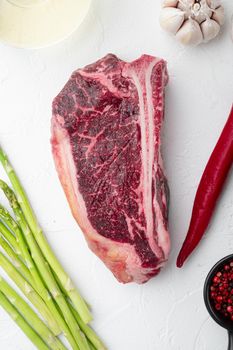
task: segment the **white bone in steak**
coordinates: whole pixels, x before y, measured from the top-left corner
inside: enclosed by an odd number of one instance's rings
[[[91,249],[107,266],[111,270],[118,280],[125,283],[133,281],[139,283],[145,282],[158,273],[168,258],[170,243],[167,226],[168,200],[168,186],[164,175],[160,149],[160,134],[164,111],[164,89],[168,79],[166,63],[161,59],[146,55],[130,63],[118,59],[115,55],[109,54],[95,63],[75,71],[63,89],[53,101],[52,136],[52,150],[58,174],[74,216],[80,226]]]

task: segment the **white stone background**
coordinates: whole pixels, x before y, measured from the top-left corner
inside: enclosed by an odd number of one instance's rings
[[[93,0],[93,6],[87,18],[77,32],[64,42],[46,49],[28,51],[0,45],[0,141],[10,156],[27,190],[34,208],[50,242],[65,267],[92,306],[94,318],[93,326],[102,337],[110,350],[221,350],[227,347],[227,336],[225,331],[219,327],[209,318],[203,302],[202,293],[204,280],[209,270],[215,262],[233,250],[233,174],[231,173],[226,187],[206,236],[192,257],[182,270],[178,270],[175,265],[176,257],[187,230],[196,188],[205,165],[229,113],[233,91],[233,46],[230,36],[230,17],[233,12],[232,0],[223,1],[226,11],[226,23],[219,38],[211,43],[194,48],[183,47],[160,29],[158,22],[161,1],[155,0]],[[90,252],[80,231],[72,217],[55,171],[50,148],[50,123],[52,99],[60,90],[73,70],[94,61],[109,52],[113,52],[123,59],[132,60],[144,53],[160,56],[167,59],[170,79],[166,94],[166,119],[163,141],[163,152],[171,193],[170,218],[170,229],[172,244],[172,252],[167,266],[158,277],[141,286],[135,284],[123,285],[119,284],[101,262]],[[34,350],[33,346],[2,309],[0,312],[0,350]]]

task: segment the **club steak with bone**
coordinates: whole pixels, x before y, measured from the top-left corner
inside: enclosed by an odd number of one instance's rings
[[[168,198],[169,194],[167,182],[163,172],[163,166],[160,150],[160,135],[164,112],[164,89],[168,80],[166,64],[162,59],[145,55],[130,63],[121,60],[111,53],[96,62],[74,72],[62,90],[53,102],[52,133],[52,150],[57,171],[74,217],[82,230],[90,248],[106,265],[113,273],[119,281],[124,283],[131,282],[144,283],[157,274],[168,258],[170,247],[170,241],[168,231]]]

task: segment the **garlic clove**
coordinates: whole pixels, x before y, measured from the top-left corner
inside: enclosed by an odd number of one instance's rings
[[[185,19],[188,19],[191,15],[191,9],[195,2],[195,0],[183,0],[178,2],[178,8],[185,12]]]
[[[163,0],[162,7],[176,7],[179,1],[180,0]]]
[[[211,17],[212,16],[212,12],[209,8],[208,10],[209,11],[205,13],[201,13],[196,16],[195,15],[195,19],[199,24],[206,20],[206,19]]]
[[[207,4],[211,9],[215,9],[219,7],[220,5],[221,7],[221,0],[206,0]]]
[[[179,2],[178,7],[183,10],[189,9],[190,8],[194,5],[195,1],[196,0],[182,0],[180,1]]]
[[[181,0],[183,1],[179,1],[178,8],[184,11],[185,11],[189,9],[195,4],[195,0]]]
[[[201,31],[200,26],[196,21],[190,18],[191,19],[186,20],[182,26],[178,31],[176,34],[176,37],[182,44],[187,45],[196,45],[200,44],[203,40],[203,36]]]
[[[160,24],[163,29],[170,33],[175,34],[176,34],[178,30],[181,26],[184,21],[184,12],[179,9],[171,7],[166,7],[162,9],[160,16]]]
[[[225,9],[221,6],[219,7],[215,10],[214,11],[212,18],[213,19],[217,22],[220,26],[224,24],[225,15],[224,10]]]
[[[201,24],[201,29],[203,34],[204,42],[207,42],[215,38],[218,34],[220,30],[220,26],[216,21],[211,19],[208,19]]]

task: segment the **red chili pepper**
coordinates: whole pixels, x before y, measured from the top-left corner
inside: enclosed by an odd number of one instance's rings
[[[207,164],[198,187],[195,198],[193,208],[191,220],[187,235],[177,259],[177,267],[181,267],[185,261],[197,246],[205,232],[207,228],[214,210],[215,206],[233,162],[233,105],[231,111],[231,112],[224,128]]]

